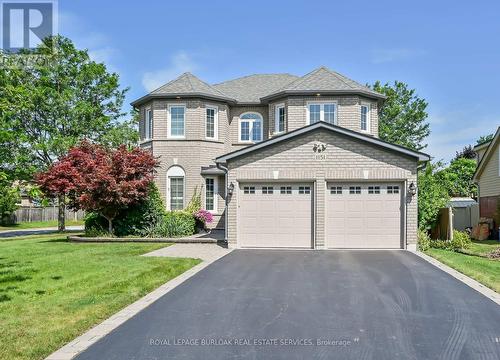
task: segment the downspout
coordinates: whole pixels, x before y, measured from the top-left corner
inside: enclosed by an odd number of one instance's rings
[[[224,232],[224,240],[227,245],[228,241],[228,184],[228,168],[220,163],[216,162],[216,165],[219,169],[224,171],[225,175],[225,204],[224,217],[225,221]]]

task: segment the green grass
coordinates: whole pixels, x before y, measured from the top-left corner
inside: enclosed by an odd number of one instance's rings
[[[476,280],[495,291],[500,292],[500,260],[496,260],[485,258],[484,256],[495,249],[500,247],[500,242],[491,240],[489,241],[473,241],[471,248],[461,253],[432,248],[426,251],[426,253],[447,265]]]
[[[70,243],[66,241],[66,236],[61,234],[22,237],[0,240],[0,359],[42,359],[94,325],[104,320],[119,310],[171,279],[197,264],[200,260],[190,259],[143,257],[138,255],[166,246],[166,244],[108,243],[98,244]]]
[[[52,221],[48,221],[28,222],[24,222],[7,226],[0,226],[0,231],[5,230],[18,230],[38,228],[53,227],[57,227],[57,220]],[[66,220],[66,226],[83,225],[84,224],[83,220]]]

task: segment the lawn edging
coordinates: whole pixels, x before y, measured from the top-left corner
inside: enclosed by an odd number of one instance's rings
[[[48,356],[44,360],[68,360],[72,359],[115,329],[163,296],[171,291],[215,261],[226,255],[227,253],[219,257],[209,260],[205,260],[176,277],[172,279],[133,303],[121,310],[102,322],[76,338]]]
[[[218,239],[214,237],[211,237],[209,232],[209,234],[200,234],[187,237],[171,238],[156,238],[126,237],[122,238],[116,237],[87,237],[83,236],[71,235],[67,237],[69,241],[76,242],[103,243],[171,243],[217,243]]]
[[[460,272],[430,256],[422,252],[418,251],[410,251],[413,253],[436,267],[452,276],[493,301],[498,305],[500,305],[500,294],[468,276]]]

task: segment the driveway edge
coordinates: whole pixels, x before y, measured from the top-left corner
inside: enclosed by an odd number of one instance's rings
[[[419,251],[410,251],[414,254],[423,259],[447,273],[465,284],[488,298],[494,302],[498,305],[500,305],[500,294],[489,288],[479,282],[448,266],[434,258]]]
[[[121,310],[102,322],[76,338],[48,356],[44,360],[70,360],[105,336],[160,298],[217,260],[228,254],[229,252],[218,257],[206,260],[167,282],[133,303]]]

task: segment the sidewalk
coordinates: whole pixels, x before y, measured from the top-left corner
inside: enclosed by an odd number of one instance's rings
[[[48,234],[57,232],[57,227],[47,227],[45,228],[22,229],[16,230],[4,230],[0,231],[0,238],[7,238],[21,236]],[[77,225],[75,226],[66,226],[66,231],[84,231],[84,225]]]

